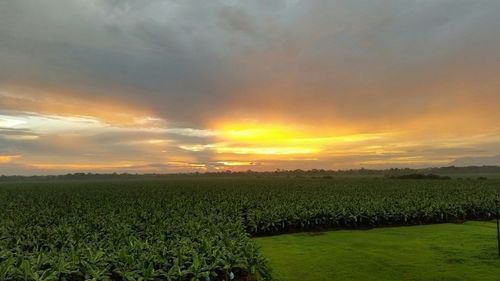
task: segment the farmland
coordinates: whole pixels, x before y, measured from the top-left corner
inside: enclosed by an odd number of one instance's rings
[[[205,177],[200,175],[163,179],[119,180],[73,180],[26,182],[4,182],[0,184],[0,280],[268,280],[272,279],[272,268],[252,237],[269,236],[284,233],[338,229],[364,229],[383,226],[415,225],[492,219],[496,210],[494,200],[500,195],[499,180],[397,180],[378,177],[332,177],[230,176]]]

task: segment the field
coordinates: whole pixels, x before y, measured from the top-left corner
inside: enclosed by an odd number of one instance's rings
[[[267,247],[261,251],[252,237],[267,236],[283,233],[337,229],[364,229],[381,226],[412,225],[492,219],[496,210],[494,200],[500,195],[499,180],[397,180],[373,177],[298,178],[297,177],[247,176],[176,177],[158,180],[98,180],[26,182],[0,182],[0,280],[268,280],[272,278],[272,267],[277,266]],[[361,251],[370,244],[350,244]],[[270,264],[264,257],[263,253],[270,256]]]
[[[347,281],[367,280],[374,281],[398,281],[402,280],[423,281],[435,280],[444,281],[477,281],[498,281],[500,274],[500,260],[497,255],[496,242],[496,224],[491,222],[467,222],[463,224],[443,224],[419,226],[373,229],[364,231],[356,230],[346,230],[316,233],[305,233],[275,236],[255,239],[273,269],[273,276],[276,280],[285,281],[313,280],[318,281],[340,280]]]

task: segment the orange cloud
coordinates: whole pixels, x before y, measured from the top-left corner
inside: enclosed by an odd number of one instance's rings
[[[9,163],[15,160],[16,159],[21,157],[21,155],[0,155],[0,164],[7,163]]]
[[[127,127],[150,127],[163,125],[164,120],[154,117],[151,111],[141,107],[114,100],[92,100],[81,98],[77,95],[69,93],[34,93],[33,90],[14,88],[10,88],[0,93],[0,109],[24,112],[30,112],[47,115],[53,115],[69,117],[89,117],[114,126]]]

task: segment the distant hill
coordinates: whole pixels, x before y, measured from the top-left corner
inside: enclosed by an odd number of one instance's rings
[[[465,167],[451,166],[446,167],[439,167],[419,169],[401,168],[380,169],[382,170],[370,169],[330,170],[321,169],[303,170],[280,170],[265,172],[257,172],[249,170],[242,172],[221,171],[219,172],[193,173],[165,174],[134,174],[124,173],[120,174],[116,173],[111,174],[77,173],[62,175],[34,176],[10,176],[0,175],[0,181],[27,181],[50,180],[99,180],[122,179],[156,179],[182,177],[186,177],[229,176],[253,176],[257,175],[264,176],[295,176],[299,177],[306,176],[319,176],[328,177],[332,176],[367,175],[381,175],[393,177],[416,174],[448,175],[471,174],[500,174],[500,166],[469,166]]]
[[[451,165],[456,166],[464,167],[473,166],[484,166],[482,165],[491,166],[499,166],[500,164],[500,155],[495,155],[497,156],[483,157],[469,157],[461,158],[457,159],[451,163]]]

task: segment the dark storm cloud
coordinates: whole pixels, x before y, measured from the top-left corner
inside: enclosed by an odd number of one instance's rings
[[[159,115],[173,121],[200,124],[216,115],[225,116],[240,115],[244,117],[275,115],[287,115],[292,110],[305,119],[323,117],[349,120],[366,118],[387,119],[399,114],[399,118],[409,118],[429,111],[435,97],[444,98],[479,96],[489,99],[498,92],[498,83],[500,36],[500,2],[492,0],[464,1],[272,1],[233,2],[226,1],[38,1],[19,0],[0,2],[0,85],[21,86],[56,91],[96,100],[106,97],[150,107]],[[455,106],[463,105],[450,101]]]

